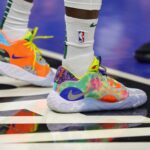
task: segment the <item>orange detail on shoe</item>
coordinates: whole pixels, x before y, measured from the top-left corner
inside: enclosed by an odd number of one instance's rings
[[[36,74],[37,75],[42,77],[46,77],[50,71],[50,68],[48,64],[42,65],[37,62],[36,61],[35,66],[33,66],[33,62],[34,62],[35,55],[32,49],[28,48],[25,45],[27,41],[25,40],[20,40],[16,42],[9,46],[6,46],[2,44],[0,44],[0,49],[2,49],[6,50],[10,57],[10,63],[14,65],[16,65],[23,68],[29,66],[34,67]],[[14,59],[13,56],[17,57],[20,59]]]
[[[40,64],[36,63],[35,66],[36,73],[37,75],[42,77],[46,77],[51,70],[50,69],[49,65],[46,65],[44,66]]]
[[[114,85],[114,81],[110,79],[109,81],[108,79],[108,81],[111,87],[112,86]]]
[[[92,69],[96,69],[97,66],[96,65],[92,67]]]
[[[122,85],[118,82],[112,79],[109,79],[108,81],[111,87],[120,88],[122,88]]]
[[[119,83],[116,83],[116,88],[121,88],[123,86]]]
[[[116,99],[117,98],[111,95],[108,95],[103,97],[99,100],[110,103],[114,103],[119,101]]]

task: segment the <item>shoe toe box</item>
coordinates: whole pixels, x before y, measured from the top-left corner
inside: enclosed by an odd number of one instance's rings
[[[129,98],[131,103],[132,101],[133,107],[135,107],[140,106],[145,103],[146,103],[147,99],[148,99],[147,96],[147,95],[143,90],[131,88],[128,88],[129,94]]]

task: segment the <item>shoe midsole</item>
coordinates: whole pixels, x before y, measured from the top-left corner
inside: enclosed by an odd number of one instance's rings
[[[3,62],[0,61],[0,72],[5,75],[18,79],[29,82],[29,83],[33,83],[38,85],[43,84],[47,85],[51,84],[51,83],[53,79],[49,79],[48,76],[44,78],[44,77],[37,76],[27,71],[22,68],[15,65]],[[54,70],[52,70],[51,72],[53,75],[54,71]]]
[[[48,99],[48,105],[50,108],[51,109],[58,112],[62,112],[66,113],[71,112],[79,112],[94,111],[111,110],[120,110],[124,109],[133,108],[140,106],[146,102],[147,100],[147,98],[146,97],[137,99],[134,97],[130,96],[125,100],[115,103],[108,103],[96,100],[97,99],[89,98],[85,98],[78,101],[70,101],[66,100],[60,96],[57,92],[53,91],[49,94]]]

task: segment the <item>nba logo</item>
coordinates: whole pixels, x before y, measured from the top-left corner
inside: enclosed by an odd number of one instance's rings
[[[84,43],[85,41],[85,32],[83,31],[78,31],[79,41],[80,43]]]

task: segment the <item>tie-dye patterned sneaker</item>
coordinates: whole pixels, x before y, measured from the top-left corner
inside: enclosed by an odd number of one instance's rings
[[[61,66],[58,70],[55,78],[54,83],[53,91],[49,94],[48,99],[48,104],[49,108],[55,111],[64,113],[75,112],[87,112],[92,111],[113,110],[119,110],[123,109],[134,108],[142,105],[147,101],[147,97],[144,91],[137,89],[133,89],[125,87],[124,85],[111,78],[107,76],[105,70],[103,70],[99,69],[100,64],[98,59],[96,57],[88,71],[83,77],[79,79],[68,70],[65,68]]]

